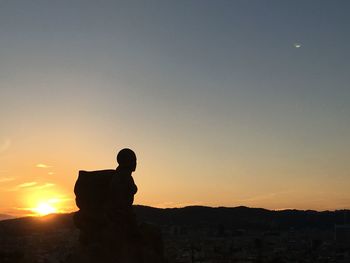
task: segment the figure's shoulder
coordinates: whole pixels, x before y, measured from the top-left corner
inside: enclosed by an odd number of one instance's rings
[[[116,170],[112,169],[107,169],[103,170],[99,170],[91,171],[79,170],[79,177],[83,177],[102,176],[111,176],[115,174],[116,172]]]

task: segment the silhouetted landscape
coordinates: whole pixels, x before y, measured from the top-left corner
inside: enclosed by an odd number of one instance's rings
[[[223,207],[190,206],[182,208],[165,208],[165,209],[136,205],[134,211],[139,219],[144,222],[148,222],[159,225],[174,225],[194,228],[204,226],[212,226],[223,225],[229,228],[244,228],[266,230],[274,229],[274,230],[295,228],[293,229],[329,229],[334,227],[334,225],[348,223],[350,214],[350,210],[324,211],[320,212],[311,210],[286,210],[276,211],[259,208],[251,208],[242,206],[233,208]],[[20,235],[38,232],[55,230],[63,228],[75,228],[72,219],[74,212],[67,214],[54,214],[41,217],[26,217],[0,221],[0,229],[1,233],[7,233],[13,235]]]
[[[306,228],[325,229],[333,227],[336,224],[340,224],[344,223],[344,217],[348,212],[348,210],[330,211],[319,212],[310,210],[305,211],[301,210],[289,210],[275,211],[259,208],[249,208],[244,206],[232,208],[220,207],[216,208],[201,206],[191,206],[183,208],[175,208],[161,209],[142,206],[135,206],[135,212],[142,221],[150,221],[160,225],[171,224],[195,227],[202,225],[215,225],[222,224],[228,227],[238,228],[263,229],[285,229],[292,228],[301,229]]]
[[[141,222],[157,225],[161,228],[165,246],[165,255],[168,262],[349,262],[349,253],[350,235],[348,218],[349,210],[329,211],[318,212],[314,211],[291,210],[275,211],[260,208],[236,207],[232,208],[222,207],[215,208],[200,206],[192,206],[181,208],[169,208],[163,209],[144,206],[134,206],[134,211]],[[54,214],[41,217],[27,217],[0,221],[0,254],[3,262],[65,262],[77,245],[78,241],[78,231],[74,225],[73,220],[74,213],[68,214]]]

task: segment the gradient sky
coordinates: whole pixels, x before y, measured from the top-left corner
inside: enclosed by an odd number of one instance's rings
[[[233,206],[243,205],[273,209],[295,208],[320,210],[350,208],[350,51],[349,17],[350,4],[349,0],[315,1],[252,0],[212,1],[179,0],[175,1],[55,1],[1,0],[0,8],[0,213],[17,215],[28,214],[41,202],[53,203],[61,212],[75,210],[73,187],[79,170],[95,170],[115,167],[115,154],[123,147],[133,148],[138,156],[138,168],[134,176],[139,189],[135,203],[160,207],[176,207],[190,205]]]

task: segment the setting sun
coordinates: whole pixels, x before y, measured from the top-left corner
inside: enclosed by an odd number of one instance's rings
[[[33,211],[40,215],[47,215],[49,214],[54,213],[58,210],[50,204],[46,203],[41,203],[34,209],[33,210]]]

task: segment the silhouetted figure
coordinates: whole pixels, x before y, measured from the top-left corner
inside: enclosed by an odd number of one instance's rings
[[[131,175],[136,169],[137,162],[135,153],[131,150],[126,148],[120,151],[117,156],[117,161],[119,165],[116,169],[116,173],[112,178],[110,183],[109,192],[109,196],[107,206],[108,212],[113,215],[117,211],[121,210],[125,212],[131,210],[135,195],[137,191],[137,187],[134,182],[133,178]]]
[[[111,241],[114,245],[113,249],[121,262],[143,262],[142,255],[142,242],[141,235],[139,232],[135,216],[132,210],[132,205],[134,201],[134,196],[137,191],[137,187],[134,182],[132,175],[136,168],[137,162],[136,155],[132,150],[125,148],[120,151],[117,156],[118,167],[116,169],[116,173],[112,178],[110,183],[106,205],[107,216],[111,223],[113,229],[113,233],[111,237]]]
[[[79,176],[74,189],[76,197],[76,203],[80,210],[76,213],[74,218],[75,224],[80,230],[80,241],[82,248],[84,259],[79,259],[80,262],[104,262],[133,263],[151,263],[162,262],[163,256],[162,238],[159,230],[146,224],[138,226],[132,207],[137,188],[132,176],[137,164],[136,154],[131,150],[126,148],[121,150],[117,156],[118,167],[114,170],[89,171],[79,171]]]

